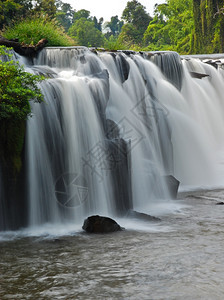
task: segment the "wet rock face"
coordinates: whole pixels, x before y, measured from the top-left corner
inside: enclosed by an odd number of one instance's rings
[[[165,182],[166,180],[167,185],[171,198],[175,199],[177,198],[178,190],[180,183],[175,177],[171,175],[166,175],[168,176],[164,176]]]
[[[91,233],[107,233],[119,231],[123,230],[123,229],[117,222],[112,219],[111,218],[97,215],[93,216],[91,216],[86,219],[85,219],[84,223],[82,227],[86,232]]]

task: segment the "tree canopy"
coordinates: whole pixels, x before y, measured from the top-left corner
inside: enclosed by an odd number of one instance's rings
[[[104,40],[102,33],[96,28],[95,27],[95,23],[87,18],[83,17],[81,17],[81,18],[75,21],[73,25],[69,28],[68,34],[76,41],[78,45],[98,47],[103,44],[103,40]]]
[[[152,18],[143,6],[138,0],[132,0],[128,1],[122,13],[121,21],[117,15],[111,17],[109,21],[105,22],[102,17],[98,19],[85,9],[77,10],[68,3],[65,3],[61,0],[0,0],[0,26],[1,34],[4,35],[6,31],[10,31],[25,19],[29,18],[32,19],[37,13],[46,19],[46,22],[57,20],[57,26],[62,26],[67,33],[74,39],[74,44],[101,47],[104,45],[117,48],[123,47],[131,49],[152,50],[174,50],[181,53],[220,52],[224,52],[224,0],[164,0],[164,3],[155,5],[154,14]],[[17,38],[18,30],[12,38]],[[21,32],[18,36],[26,36]],[[28,30],[21,27],[20,30]],[[43,38],[49,38],[44,35]]]
[[[145,31],[148,26],[149,23],[152,19],[148,13],[147,13],[145,8],[141,3],[136,0],[133,0],[128,2],[122,14],[122,19],[127,22],[126,23],[122,28],[121,34],[120,38],[124,41],[130,42],[131,41],[138,44],[141,42]]]
[[[190,46],[191,36],[193,29],[193,19],[192,0],[168,0],[167,3],[156,5],[155,11],[155,15],[153,19],[149,24],[144,34],[144,44],[162,50],[168,49],[175,50],[179,49],[180,51],[185,53],[190,51]]]
[[[105,28],[108,28],[111,34],[115,36],[116,35],[118,35],[121,31],[122,27],[124,24],[124,22],[120,20],[119,19],[117,15],[116,16],[112,16],[110,21],[105,23]]]

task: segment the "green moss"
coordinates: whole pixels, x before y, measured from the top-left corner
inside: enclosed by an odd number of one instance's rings
[[[22,152],[24,144],[25,133],[26,129],[26,121],[22,120],[9,119],[5,120],[1,120],[0,123],[0,138],[1,142],[0,149],[0,155],[1,159],[6,166],[8,167],[12,174],[16,177],[20,170],[22,165]]]

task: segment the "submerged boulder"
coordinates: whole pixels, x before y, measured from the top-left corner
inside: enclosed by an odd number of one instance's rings
[[[160,218],[143,213],[132,210],[129,210],[127,214],[128,219],[129,218],[132,218],[144,221],[153,222],[160,222],[161,220]]]
[[[89,233],[108,233],[118,231],[124,230],[123,229],[117,222],[112,219],[111,218],[97,215],[93,215],[95,216],[91,216],[86,219],[85,219],[82,229]]]

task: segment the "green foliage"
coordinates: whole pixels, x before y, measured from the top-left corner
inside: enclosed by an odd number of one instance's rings
[[[83,17],[75,21],[75,22],[69,29],[68,33],[76,42],[79,45],[90,47],[99,47],[103,46],[104,42],[104,38],[102,34],[99,30],[95,28],[95,26],[94,22]]]
[[[65,30],[67,32],[70,26],[72,25],[74,13],[74,10],[73,10],[71,5],[67,3],[63,3],[62,1],[58,0],[56,2],[57,13],[56,11],[56,19],[58,22]]]
[[[34,13],[43,13],[48,15],[48,17],[53,18],[51,19],[55,18],[56,14],[56,10],[57,10],[55,2],[55,0],[36,0],[36,4],[34,8],[33,9]]]
[[[88,20],[91,20],[90,13],[90,11],[84,9],[80,9],[82,10],[78,10],[77,12],[74,12],[73,22],[74,20],[74,22],[82,18],[84,18]]]
[[[12,60],[10,60],[10,54],[8,54],[7,50],[4,46],[0,46],[0,57],[4,56],[5,60],[8,59],[7,61],[0,60],[0,121],[7,119],[22,120],[26,120],[29,115],[30,117],[31,111],[29,101],[33,100],[37,102],[40,102],[44,99],[39,88],[36,84],[45,78],[35,75],[33,75],[24,71],[24,69]]]
[[[22,165],[21,155],[23,147],[26,127],[26,120],[31,114],[31,110],[29,102],[31,100],[38,102],[43,101],[43,97],[37,83],[45,78],[43,77],[28,73],[16,62],[11,59],[10,49],[0,45],[0,141],[1,139],[0,148],[0,156],[1,162],[7,166],[16,177]]]
[[[98,22],[98,19],[94,16],[92,20],[93,20],[95,28],[99,30],[100,31],[102,31],[102,28],[103,18],[100,18]]]
[[[111,34],[115,36],[116,35],[118,35],[121,31],[122,28],[124,24],[124,22],[119,20],[118,16],[116,15],[117,16],[112,16],[110,22],[107,22],[105,25],[105,29],[109,29]]]
[[[209,0],[204,1],[202,0],[193,0],[194,24],[195,29],[194,32],[192,47],[192,51],[196,53],[215,53],[224,52],[224,17],[223,13],[224,9],[224,0],[217,0],[219,1]]]
[[[109,49],[111,48],[118,49],[125,46],[126,49],[153,50],[172,50],[177,51],[182,54],[193,53],[201,53],[224,52],[224,0],[164,0],[164,4],[156,4],[153,19],[149,15],[142,4],[136,0],[132,0],[128,1],[122,15],[124,21],[120,21],[118,16],[112,16],[110,21],[103,25],[103,18],[92,17],[90,11],[83,9],[75,11],[70,4],[62,2],[62,0],[0,0],[0,28],[3,32],[2,35],[9,39],[16,38],[27,44],[36,44],[40,39],[45,38],[49,41],[48,46],[70,46],[76,44],[88,46],[94,46],[99,47],[105,45]],[[70,37],[64,34],[64,30],[75,39],[74,43]],[[102,34],[102,25],[106,29],[106,33]]]
[[[194,26],[193,19],[192,0],[167,0],[167,3],[162,4],[156,6],[155,13],[155,17],[153,18],[144,34],[144,44],[149,46],[146,48],[155,48],[152,50],[170,50],[179,51],[182,53],[189,53],[191,48],[190,46],[191,42],[191,37]]]
[[[104,48],[107,50],[122,50],[130,48],[130,45],[128,45],[124,43],[120,42],[120,39],[119,41],[118,37],[111,35],[108,40],[107,38],[104,43]]]
[[[13,25],[6,27],[3,32],[3,36],[8,39],[13,39],[18,38],[20,42],[30,45],[34,45],[38,43],[40,39],[46,38],[48,41],[48,46],[70,46],[75,43],[65,34],[63,29],[60,27],[55,19],[51,19],[45,15],[38,15],[37,15],[23,19],[14,23]]]
[[[84,9],[80,9],[82,10],[79,10],[75,12],[74,13],[73,21],[74,23],[79,20],[83,18],[84,18],[89,21],[92,21],[94,24],[95,28],[99,30],[100,31],[102,31],[102,28],[103,18],[100,18],[98,22],[98,19],[94,16],[93,18],[90,14],[90,11]]]
[[[133,44],[141,44],[142,40],[142,36],[138,29],[132,24],[130,23],[126,23],[122,28],[121,32],[118,39],[120,43],[124,43],[127,45],[129,45],[129,49]]]
[[[136,0],[133,0],[128,2],[122,14],[122,19],[126,21],[128,23],[123,26],[122,31],[121,33],[123,36],[127,36],[125,37],[126,41],[128,38],[129,33],[130,35],[129,41],[130,39],[136,43],[139,43],[141,39],[142,40],[144,32],[152,19],[146,11],[144,6]],[[126,26],[126,29],[124,26],[128,24],[132,26]],[[132,34],[131,31],[131,27],[134,32]]]
[[[0,18],[0,29],[1,29],[5,26],[9,25],[15,18],[19,18],[27,16],[30,12],[32,8],[32,0],[0,0],[0,13],[1,11]]]

